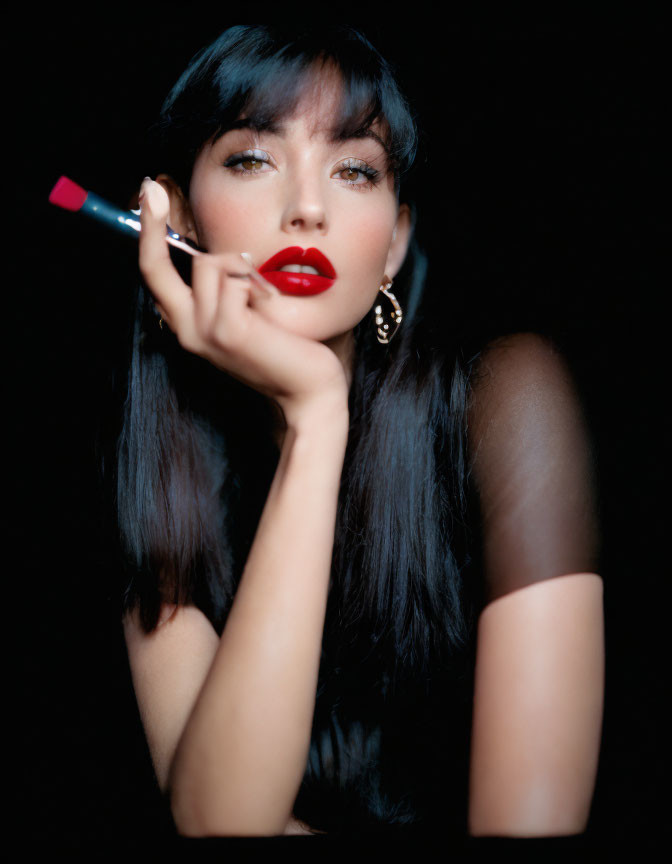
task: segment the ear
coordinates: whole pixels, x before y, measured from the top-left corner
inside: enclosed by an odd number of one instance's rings
[[[410,241],[412,229],[411,211],[407,203],[400,204],[392,241],[388,254],[386,264],[385,273],[390,279],[394,278],[400,269],[405,259]]]
[[[164,188],[168,195],[170,203],[168,223],[173,230],[197,243],[198,239],[193,216],[190,205],[178,183],[167,174],[159,174],[153,179]]]

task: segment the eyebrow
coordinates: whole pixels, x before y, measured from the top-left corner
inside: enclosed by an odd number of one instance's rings
[[[235,121],[222,132],[222,135],[229,131],[240,129],[250,129],[260,133],[264,132],[282,137],[285,137],[286,126],[272,120],[264,121],[256,121],[250,118],[243,118]],[[370,138],[378,142],[391,160],[391,153],[389,147],[378,134],[367,128],[362,128],[351,134],[337,134],[332,131],[329,141],[332,143],[338,143],[350,140],[365,138]]]

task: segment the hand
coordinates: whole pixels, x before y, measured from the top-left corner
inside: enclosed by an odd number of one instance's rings
[[[269,321],[258,310],[284,302],[281,293],[263,278],[241,255],[233,253],[213,254],[201,253],[193,257],[191,288],[183,281],[170,259],[165,228],[169,210],[168,195],[159,183],[145,179],[141,188],[139,268],[165,322],[175,334],[182,348],[206,359],[218,368],[277,402],[283,411],[288,426],[293,424],[305,410],[325,401],[341,400],[346,413],[348,404],[348,384],[341,361],[331,349],[317,341],[298,336]]]

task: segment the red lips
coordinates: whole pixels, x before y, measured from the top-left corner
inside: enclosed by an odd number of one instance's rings
[[[301,247],[295,246],[282,250],[265,262],[259,269],[260,273],[280,290],[286,293],[296,295],[310,295],[320,293],[333,285],[337,275],[329,259],[314,247],[304,251]],[[313,267],[318,270],[320,275],[302,273],[280,272],[280,268],[289,264],[298,264]]]

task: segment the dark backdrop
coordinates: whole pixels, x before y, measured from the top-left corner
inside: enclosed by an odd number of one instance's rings
[[[450,316],[457,291],[466,299],[466,310],[495,332],[532,329],[551,334],[564,350],[574,370],[596,443],[603,517],[607,663],[606,708],[601,762],[589,836],[594,840],[656,837],[662,823],[662,633],[667,621],[659,590],[666,570],[661,459],[668,437],[664,433],[668,323],[663,302],[670,281],[663,269],[663,244],[670,238],[668,154],[663,140],[665,63],[661,21],[638,14],[618,19],[476,17],[432,26],[434,13],[427,7],[417,18],[392,25],[358,25],[396,66],[422,127],[421,168],[413,187],[420,215],[418,234],[430,257],[430,289],[437,314]],[[133,16],[28,21],[16,31],[19,51],[5,82],[18,99],[17,158],[5,163],[16,189],[13,235],[20,238],[10,272],[10,402],[7,413],[17,444],[10,458],[15,522],[8,546],[18,550],[17,611],[20,776],[18,803],[32,833],[74,847],[118,839],[134,843],[166,831],[133,696],[116,609],[116,573],[101,549],[92,442],[113,356],[120,350],[129,285],[108,278],[137,257],[137,244],[47,203],[49,190],[61,174],[125,207],[144,174],[140,143],[163,98],[194,53],[230,24],[208,13],[200,23],[179,4],[152,10],[137,5]]]

